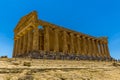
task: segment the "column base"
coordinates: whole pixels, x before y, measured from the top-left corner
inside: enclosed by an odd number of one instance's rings
[[[26,53],[14,56],[16,57],[14,58],[27,58],[40,59],[44,59],[59,60],[91,60],[106,61],[111,61],[114,59],[110,57],[111,58],[107,57],[96,56],[88,55],[80,55],[73,53],[66,53],[60,52],[46,51],[38,50],[40,51],[33,51]]]
[[[29,53],[28,52],[28,56],[29,58],[38,59],[40,58],[40,52],[38,51],[34,51],[36,50],[32,51]]]

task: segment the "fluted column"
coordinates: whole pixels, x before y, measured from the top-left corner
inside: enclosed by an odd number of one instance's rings
[[[24,39],[25,35],[23,35],[21,36],[22,40],[21,45],[22,43],[21,54],[25,53],[24,52],[25,47],[24,44],[25,42],[24,41],[25,37]]]
[[[93,39],[91,39],[91,45],[92,51],[91,52],[91,56],[94,57],[94,50]]]
[[[106,57],[110,58],[110,52],[109,54],[108,44],[106,43],[104,43],[104,45]]]
[[[103,41],[101,41],[102,49],[102,53],[104,57],[107,57],[106,50],[106,48]]]
[[[99,57],[97,50],[96,38],[94,41],[94,52],[96,57]]]
[[[95,41],[96,40],[92,39],[92,50],[93,48],[92,55],[94,57],[96,57],[96,53],[95,48],[96,50],[95,45]]]
[[[20,41],[18,36],[17,41],[17,46],[16,46],[17,48],[16,53],[16,57],[19,53],[19,41]]]
[[[20,36],[19,40],[19,44],[18,53],[20,56],[21,52],[21,46],[22,38]]]
[[[55,38],[54,47],[54,52],[59,52],[59,39],[58,34],[58,32],[59,34],[58,29],[54,29]]]
[[[92,52],[91,40],[91,38],[87,38],[88,45],[87,43],[88,47],[88,56],[91,56]]]
[[[17,39],[14,39],[14,44],[13,53],[12,57],[15,57],[17,49]]]
[[[77,53],[78,55],[81,54],[80,50],[81,52],[80,43],[80,35],[75,36],[77,37]]]
[[[33,30],[33,51],[38,51],[39,50],[39,46],[38,48],[39,44],[38,45],[39,38],[39,31],[38,27],[35,26]]]
[[[91,38],[89,39],[90,47],[90,55],[91,57],[95,55],[93,54],[94,52],[93,41],[93,39]]]
[[[27,53],[29,53],[32,49],[32,44],[33,46],[32,39],[32,29],[29,29],[28,32],[28,36],[27,34],[28,38],[28,41],[26,42],[27,44]]]
[[[103,57],[103,53],[102,55],[101,50],[100,41],[98,39],[97,43],[98,41],[98,48],[100,57]]]
[[[44,36],[44,49],[45,51],[49,51],[50,50],[49,47],[50,43],[49,45],[49,27],[47,26],[44,27],[44,33],[45,31]]]
[[[90,56],[90,51],[89,50],[90,46],[89,48],[90,44],[89,41],[89,37],[86,37],[85,41],[86,39],[86,55],[89,56]]]
[[[98,52],[99,54],[98,49],[97,40],[94,41],[95,47],[95,53],[96,57],[100,57],[99,56]]]
[[[18,53],[18,39],[16,39],[16,44],[15,48],[16,46],[15,51],[15,57]]]
[[[63,31],[63,53],[67,53],[67,48],[68,50],[67,43],[67,35],[66,31]]]
[[[26,43],[25,34],[24,32],[23,39],[23,43],[22,54],[26,53],[25,52],[25,47],[26,49],[25,45]]]
[[[102,55],[103,59],[105,55],[104,56],[103,45],[101,41],[100,42],[100,51]]]
[[[71,42],[70,49],[70,53],[74,53],[74,37],[73,39],[74,35],[73,33],[70,33],[70,44]]]
[[[23,38],[24,34],[22,34],[21,37],[21,56],[23,53],[22,52],[24,43],[22,42],[24,42]]]
[[[24,36],[23,49],[23,54],[26,54],[27,52],[27,43],[28,43],[27,39],[28,33],[25,33]]]
[[[100,57],[101,55],[99,52],[99,46],[98,48],[99,43],[98,45],[98,40],[96,40],[95,43],[96,47],[96,51],[97,57]]]
[[[86,48],[86,40],[85,36],[82,36],[82,43],[83,41],[82,45],[83,49],[82,52],[85,57],[87,55]]]

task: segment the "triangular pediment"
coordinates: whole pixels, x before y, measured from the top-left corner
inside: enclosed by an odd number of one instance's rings
[[[22,25],[26,25],[30,22],[32,22],[36,20],[37,18],[37,12],[35,11],[32,12],[22,17],[18,23],[15,29],[14,28],[14,33],[17,29],[18,30],[23,27],[26,27]],[[29,22],[28,23],[28,21],[29,21]]]

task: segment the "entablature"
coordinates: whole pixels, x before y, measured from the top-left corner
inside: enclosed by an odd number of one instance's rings
[[[32,12],[29,14],[21,18],[21,19],[14,30],[15,36],[19,35],[20,33],[25,32],[27,29],[32,28],[30,27],[36,25],[37,19],[37,13],[33,11],[34,12]]]

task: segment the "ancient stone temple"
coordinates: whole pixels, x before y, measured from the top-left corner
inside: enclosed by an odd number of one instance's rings
[[[13,57],[28,57],[37,58],[54,59],[86,59],[103,60],[110,60],[111,58],[109,52],[108,46],[108,42],[106,37],[99,37],[99,38],[88,35],[78,32],[67,29],[50,23],[43,21],[38,19],[37,12],[34,11],[29,14],[21,18],[21,19],[14,30],[14,46]]]

